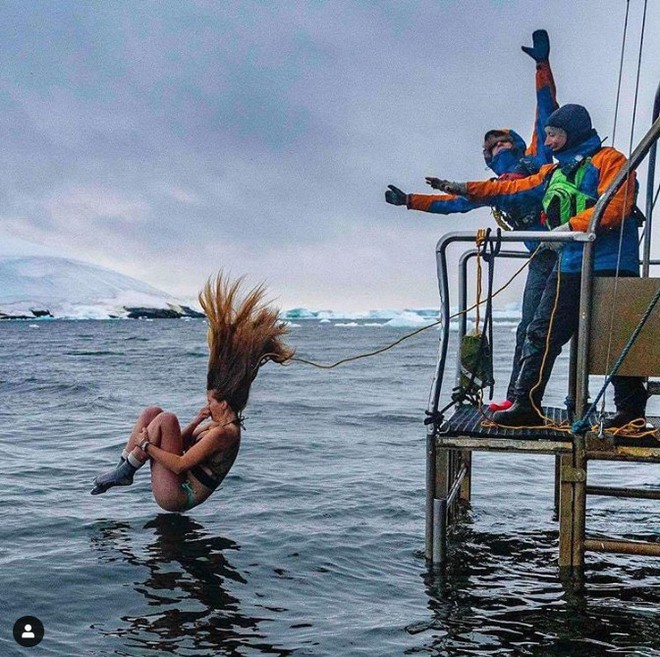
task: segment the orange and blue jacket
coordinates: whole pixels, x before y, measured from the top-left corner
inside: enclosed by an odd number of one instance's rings
[[[548,61],[537,64],[536,77],[536,97],[537,101],[534,128],[529,148],[523,139],[513,130],[505,129],[500,130],[509,134],[514,144],[514,148],[501,151],[493,158],[485,155],[486,163],[500,179],[515,179],[527,176],[538,171],[542,165],[552,162],[552,152],[544,146],[545,136],[545,125],[549,116],[558,106],[556,99],[556,89],[551,69]],[[461,196],[432,194],[433,195],[410,194],[407,208],[445,215],[468,212],[476,208],[492,205],[507,215],[517,230],[542,230],[540,220],[541,207],[536,200],[531,203],[521,199],[503,199],[494,203],[487,202]],[[526,244],[531,251],[538,245],[534,241]]]
[[[509,181],[493,180],[467,183],[467,198],[475,202],[496,205],[519,202],[541,204],[553,174],[559,167],[566,171],[580,164],[586,168],[578,189],[593,200],[593,205],[609,186],[626,163],[626,157],[614,148],[602,148],[599,136],[596,134],[565,152],[555,153],[559,164],[545,164],[537,173],[525,178]],[[639,261],[637,220],[632,216],[636,192],[635,175],[632,171],[627,181],[616,194],[604,211],[595,242],[594,271],[617,270],[633,274],[639,273]],[[567,243],[562,251],[561,272],[576,274],[581,272],[583,243]],[[569,219],[571,230],[586,232],[594,211],[593,206],[576,214]],[[621,254],[619,261],[619,234],[623,231]]]

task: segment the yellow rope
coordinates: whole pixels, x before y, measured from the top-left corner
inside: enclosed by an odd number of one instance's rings
[[[624,438],[635,438],[652,437],[660,441],[659,432],[655,428],[651,429],[647,429],[647,424],[644,418],[638,418],[621,427],[606,429],[607,433]],[[594,432],[599,432],[601,428],[597,425],[593,425],[591,430]]]
[[[477,273],[476,296],[476,313],[474,334],[477,335],[479,331],[480,317],[480,313],[479,311],[481,302],[482,282],[481,246],[485,240],[487,235],[486,229],[481,228],[477,230],[475,242],[477,248],[476,265]]]
[[[434,327],[442,323],[442,318],[430,324],[415,330],[410,333],[403,336],[394,342],[382,348],[373,351],[342,359],[330,364],[324,364],[298,357],[295,357],[289,360],[303,363],[321,369],[332,369],[342,364],[353,361],[377,355],[386,351],[406,340],[426,330]],[[538,252],[537,248],[525,262],[502,287],[492,294],[492,299],[502,292],[521,274]],[[481,301],[464,310],[450,316],[449,320],[455,319],[477,308],[487,301]]]

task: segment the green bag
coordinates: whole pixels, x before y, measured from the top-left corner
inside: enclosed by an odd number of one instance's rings
[[[478,332],[463,336],[460,348],[460,384],[467,392],[474,393],[494,384],[492,357],[490,346],[486,337]]]

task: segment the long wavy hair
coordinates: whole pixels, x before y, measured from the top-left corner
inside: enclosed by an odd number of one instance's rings
[[[264,285],[260,285],[243,294],[242,288],[243,278],[231,282],[220,271],[216,276],[210,278],[199,295],[199,301],[207,317],[209,354],[207,381],[207,391],[213,391],[217,400],[226,400],[236,413],[240,413],[247,404],[250,388],[261,366],[270,360],[282,364],[293,358],[294,350],[284,343],[283,338],[287,331],[286,325],[278,319],[279,309],[270,305],[264,299],[266,292]]]

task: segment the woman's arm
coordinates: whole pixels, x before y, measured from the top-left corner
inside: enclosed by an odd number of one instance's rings
[[[530,145],[525,154],[535,158],[539,165],[553,162],[552,150],[544,145],[545,137],[545,127],[549,117],[559,106],[556,99],[556,89],[550,65],[548,61],[537,63],[536,78],[536,87],[537,103],[534,128]]]
[[[635,188],[636,172],[632,171],[627,180],[617,192],[605,209],[601,218],[600,229],[616,228],[632,213],[635,200]],[[599,197],[605,192],[625,165],[627,161],[623,154],[612,148],[602,148],[592,159],[592,165],[598,169],[599,175],[597,192]],[[591,207],[577,214],[570,219],[571,230],[586,232],[594,212],[595,207]]]
[[[183,439],[184,447],[188,447],[192,442],[194,431],[202,422],[210,417],[210,410],[207,404],[201,408],[197,414],[186,427],[182,430],[181,435]]]
[[[522,47],[522,50],[536,61],[536,109],[533,133],[526,155],[534,158],[538,165],[552,162],[552,152],[549,148],[544,146],[546,122],[550,115],[559,107],[556,97],[556,87],[549,61],[550,46],[548,33],[544,30],[537,30],[532,34],[533,47]]]
[[[207,460],[214,454],[230,447],[235,443],[239,436],[237,427],[233,425],[218,427],[214,429],[209,429],[204,437],[196,443],[181,456],[162,449],[154,444],[145,445],[146,455],[176,474],[180,474],[186,472],[195,466]],[[149,438],[147,430],[143,429],[142,434],[145,440]]]
[[[447,215],[458,213],[465,213],[488,204],[474,200],[470,200],[462,196],[456,195],[441,195],[409,194],[407,205],[408,209],[417,210],[432,213]]]

